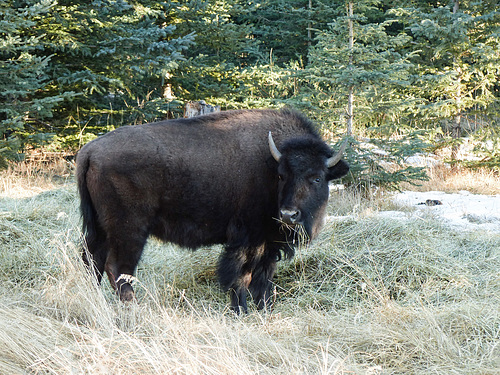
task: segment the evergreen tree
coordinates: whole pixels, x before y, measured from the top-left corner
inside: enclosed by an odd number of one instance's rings
[[[390,159],[399,161],[420,146],[415,130],[439,133],[447,146],[450,135],[457,138],[465,133],[463,125],[473,117],[483,124],[473,135],[500,145],[498,137],[500,25],[496,0],[438,2],[361,0],[354,2],[354,15],[347,16],[346,0],[263,0],[171,0],[167,2],[116,0],[0,0],[1,13],[0,82],[2,86],[0,114],[0,152],[14,154],[24,144],[42,139],[47,132],[58,133],[62,148],[77,139],[84,129],[102,133],[122,124],[141,123],[180,114],[182,101],[200,99],[229,108],[282,106],[284,102],[299,108],[324,126],[325,134],[333,139],[344,133],[346,119],[353,119],[350,107],[354,107],[353,129],[356,136],[389,140],[382,145]],[[358,174],[366,179],[396,181],[403,177],[388,176],[370,152],[366,152],[353,141],[357,155],[350,153]],[[482,163],[489,166],[499,165],[498,148],[481,148]],[[349,21],[355,34],[349,45]],[[410,177],[419,177],[418,171],[406,171]]]
[[[261,82],[262,70],[254,68],[260,65],[262,56],[259,49],[259,43],[252,35],[252,25],[245,22],[245,17],[255,9],[251,6],[239,0],[221,1],[212,0],[203,2],[195,1],[179,2],[176,7],[172,7],[172,13],[178,21],[178,28],[181,33],[192,33],[196,35],[194,44],[186,53],[187,60],[182,62],[172,76],[172,81],[175,95],[186,100],[205,100],[210,103],[220,105],[224,108],[239,108],[247,106],[256,106],[248,102],[253,90]]]
[[[372,22],[374,15],[381,16],[380,1],[354,2],[354,15],[347,15],[347,2],[342,5],[345,15],[332,20],[329,28],[319,33],[309,53],[309,64],[301,74],[304,83],[299,100],[295,99],[295,103],[307,109],[329,128],[329,132],[333,135],[345,132],[345,119],[351,120],[354,115],[354,132],[366,138],[385,138],[395,135],[393,124],[399,122],[409,99],[401,93],[408,90],[411,52],[406,51],[411,39],[405,32],[394,32],[394,20],[389,18]],[[350,155],[355,181],[364,184],[372,183],[393,187],[397,187],[401,182],[425,178],[422,169],[402,166],[406,157],[421,150],[424,145],[410,129],[403,130],[399,126],[397,139],[375,145],[383,150],[383,158],[363,148],[358,147],[359,143],[353,140],[354,153]],[[398,163],[403,169],[396,172],[389,172],[381,166],[386,162]],[[353,35],[349,44],[350,24]],[[346,110],[352,106],[354,100],[354,112]]]
[[[414,76],[413,95],[423,99],[422,104],[415,109],[416,115],[421,121],[443,130],[444,140],[452,138],[452,159],[457,160],[457,145],[465,133],[464,124],[474,120],[472,116],[477,115],[485,121],[485,113],[491,110],[498,99],[497,83],[500,77],[500,14],[496,1],[463,1],[453,0],[446,6],[439,6],[404,9],[402,18],[407,23],[416,43],[415,47],[421,51],[418,58]],[[498,133],[488,125],[486,131],[498,143]],[[486,121],[494,127],[497,115]],[[450,145],[448,141],[441,145]],[[441,124],[446,124],[442,129]]]
[[[338,14],[338,5],[342,1],[292,0],[268,0],[266,1],[256,1],[248,2],[256,8],[245,17],[246,21],[253,25],[253,36],[259,40],[262,49],[268,54],[272,54],[275,64],[281,67],[289,65],[291,61],[297,61],[306,64],[309,47],[315,43],[315,35],[318,30],[323,30]]]
[[[58,114],[55,124],[67,133],[70,140],[84,128],[88,129],[95,127],[96,133],[123,124],[140,123],[166,117],[170,108],[170,100],[164,97],[164,90],[169,74],[183,58],[182,54],[192,42],[193,35],[175,35],[176,26],[169,17],[169,4],[150,1],[138,3],[124,0],[61,0],[40,19],[32,32],[34,36],[45,35],[43,42],[38,48],[43,49],[44,55],[52,55],[48,72],[54,80],[50,93],[73,91],[79,94],[70,106],[65,106]]]
[[[7,159],[18,159],[27,145],[36,145],[47,139],[48,133],[52,132],[52,127],[45,120],[52,118],[55,107],[61,103],[64,99],[72,96],[72,92],[48,93],[48,88],[52,83],[49,72],[50,55],[39,54],[39,46],[47,39],[44,35],[33,36],[30,31],[36,24],[38,19],[45,16],[56,3],[51,0],[44,0],[20,4],[14,1],[2,0],[0,4],[0,36],[1,40],[0,49],[0,165],[4,166]]]
[[[301,0],[287,1],[279,0],[257,1],[244,1],[240,0],[224,1],[211,0],[202,2],[198,1],[180,2],[176,12],[179,28],[185,33],[196,32],[196,44],[187,53],[189,60],[183,62],[173,76],[173,80],[178,96],[191,100],[204,99],[228,108],[275,106],[298,90],[298,80],[290,75],[290,70],[296,70],[303,67],[310,44],[314,42],[313,38],[315,27],[323,27],[332,17],[332,7],[315,0]]]

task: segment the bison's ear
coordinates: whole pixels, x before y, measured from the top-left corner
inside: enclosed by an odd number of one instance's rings
[[[327,179],[329,181],[335,179],[341,178],[347,174],[349,170],[349,166],[344,160],[340,160],[337,164],[332,167],[328,168]]]

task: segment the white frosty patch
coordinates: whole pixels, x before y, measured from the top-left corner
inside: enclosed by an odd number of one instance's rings
[[[442,161],[438,159],[435,155],[429,154],[421,154],[419,153],[412,156],[408,157],[404,160],[406,164],[422,167],[433,167],[439,165],[444,165]]]
[[[429,192],[419,192],[407,191],[394,194],[392,201],[400,206],[405,206],[414,208],[414,210],[392,211],[381,211],[372,213],[376,216],[398,220],[424,219],[431,217],[438,219],[442,219],[444,223],[456,229],[472,231],[477,230],[484,230],[500,233],[500,195],[496,195],[490,196],[473,194],[467,191],[451,194],[437,191]],[[342,221],[355,216],[354,214],[349,216],[328,216],[327,221]],[[441,205],[429,206],[424,203],[428,200],[436,200],[442,203]]]
[[[405,213],[406,217],[427,215],[431,215],[435,217],[443,218],[446,223],[455,227],[466,230],[473,230],[480,229],[500,232],[500,195],[489,196],[485,195],[475,195],[467,191],[451,194],[437,191],[429,192],[419,192],[405,191],[394,195],[394,202],[400,204],[417,208],[414,212]],[[442,205],[430,206],[418,203],[425,203],[428,199],[441,201]],[[395,214],[386,212],[381,214],[385,216]]]

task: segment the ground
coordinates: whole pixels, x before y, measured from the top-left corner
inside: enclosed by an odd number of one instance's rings
[[[423,192],[405,191],[394,195],[393,202],[398,205],[414,208],[416,210],[403,212],[397,211],[384,211],[379,214],[393,218],[398,217],[402,219],[411,218],[420,218],[428,216],[432,216],[440,219],[447,225],[457,230],[466,230],[473,231],[482,230],[496,232],[500,233],[500,195],[489,195],[473,194],[467,191],[461,191],[458,193],[448,193],[436,191]],[[427,200],[434,201],[438,201],[442,204],[430,205],[425,204]]]
[[[248,315],[236,316],[228,309],[228,297],[218,289],[215,273],[219,247],[191,252],[150,240],[137,273],[137,303],[121,304],[106,281],[99,287],[89,276],[82,265],[79,246],[80,228],[76,187],[70,175],[57,182],[20,177],[16,174],[2,174],[0,184],[0,374],[15,374],[330,374],[498,374],[500,366],[500,246],[499,213],[500,197],[498,193],[483,195],[464,192],[446,193],[429,191],[423,192],[377,193],[378,198],[361,197],[348,191],[333,192],[325,225],[319,237],[308,247],[299,248],[293,261],[280,263],[275,280],[275,306],[273,312],[259,312],[252,308]],[[441,201],[442,205],[430,206],[422,204],[428,199]]]

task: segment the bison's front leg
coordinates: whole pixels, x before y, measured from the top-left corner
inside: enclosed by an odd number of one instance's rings
[[[279,248],[270,245],[265,248],[264,253],[260,256],[252,273],[252,277],[249,286],[249,290],[258,309],[270,309],[272,306],[272,280],[274,275],[279,254]]]
[[[221,286],[224,291],[229,291],[231,300],[231,309],[237,313],[242,312],[247,313],[247,292],[252,279],[252,272],[255,265],[255,257],[256,249],[251,248],[247,249],[227,247],[221,256],[218,266],[218,275]]]
[[[231,308],[234,312],[238,314],[242,312],[246,314],[248,312],[247,301],[247,292],[248,288],[251,278],[251,273],[246,273],[237,279],[236,285],[235,285],[229,290],[231,302]]]

